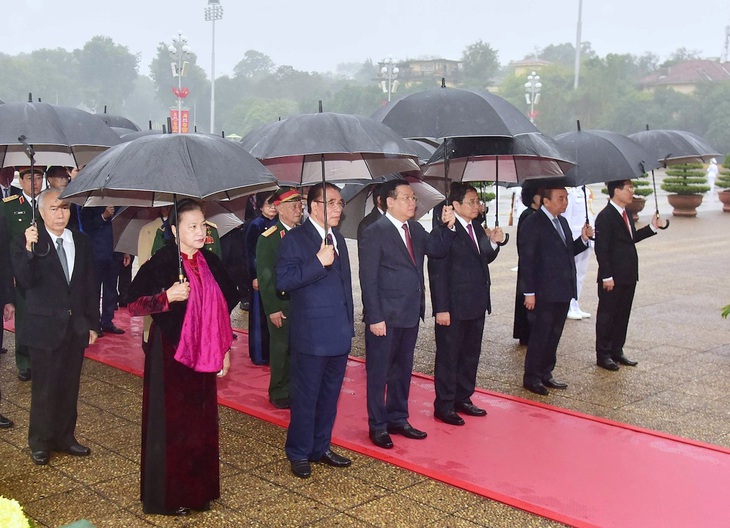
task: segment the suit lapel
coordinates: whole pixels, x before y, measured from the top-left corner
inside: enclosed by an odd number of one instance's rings
[[[385,229],[391,240],[389,245],[398,247],[398,251],[403,255],[401,256],[415,267],[415,265],[412,260],[403,239],[398,230],[402,228],[396,227],[391,220],[387,218],[383,221],[388,225],[385,225]],[[416,251],[416,244],[413,244],[414,248],[414,254],[416,254],[416,258],[418,258]],[[411,237],[413,242],[413,234],[411,230]],[[409,224],[409,230],[410,228],[410,222]]]

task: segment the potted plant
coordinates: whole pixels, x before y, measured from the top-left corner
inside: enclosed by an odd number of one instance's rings
[[[716,180],[716,184],[720,189],[718,192],[718,196],[723,205],[723,212],[730,212],[730,169],[726,169],[725,167],[730,167],[730,155],[728,155],[723,162],[722,168],[719,173]]]
[[[693,217],[697,216],[697,208],[701,203],[704,195],[710,188],[707,184],[707,180],[701,163],[687,163],[673,166],[667,169],[661,188],[669,193],[668,200],[673,209],[673,216],[680,216]]]
[[[646,197],[653,193],[650,182],[647,178],[648,174],[644,173],[641,178],[633,179],[632,182],[634,186],[633,201],[625,207],[627,211],[632,214],[633,221],[637,222],[639,218],[639,213],[644,209],[646,201]],[[604,195],[608,193],[607,187],[603,187],[601,191]]]

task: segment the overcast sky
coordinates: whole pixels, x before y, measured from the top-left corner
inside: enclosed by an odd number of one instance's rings
[[[521,59],[548,44],[575,43],[579,0],[383,0],[358,3],[348,0],[264,0],[258,3],[247,0],[221,0],[223,19],[216,23],[216,76],[230,73],[246,50],[252,49],[270,56],[276,65],[288,65],[303,71],[335,71],[339,63],[379,61],[391,56],[394,60],[437,57],[458,60],[465,47],[481,39],[498,51],[501,64]],[[179,30],[188,37],[190,47],[198,56],[198,63],[210,74],[211,54],[211,24],[203,19],[207,0],[3,0],[4,21],[0,36],[0,52],[15,54],[41,48],[79,48],[94,35],[103,34],[141,55],[140,73],[147,74],[158,42],[170,43]],[[726,26],[730,24],[730,3],[726,0],[583,0],[582,37],[598,54],[654,52],[663,60],[680,47],[698,51],[705,58],[718,58],[723,52]]]

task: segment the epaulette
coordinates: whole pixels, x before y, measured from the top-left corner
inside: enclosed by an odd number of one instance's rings
[[[209,220],[205,220],[205,223],[210,226],[216,229],[218,229],[217,225]]]
[[[270,236],[272,234],[277,231],[277,226],[275,225],[273,225],[263,232],[261,236],[266,237]]]
[[[21,196],[19,195],[15,194],[3,198],[3,203],[6,203],[19,198]]]

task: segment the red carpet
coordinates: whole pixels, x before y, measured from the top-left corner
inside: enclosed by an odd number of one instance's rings
[[[475,404],[489,410],[488,418],[466,418],[466,426],[453,428],[432,418],[433,379],[418,374],[413,377],[410,405],[412,425],[429,433],[425,441],[412,441],[396,435],[393,450],[376,449],[367,437],[364,362],[351,358],[342,391],[333,443],[504,503],[577,527],[730,527],[730,515],[727,504],[730,487],[730,450],[613,422],[517,398],[480,390],[473,398]],[[231,371],[219,384],[219,403],[281,426],[287,426],[288,412],[274,409],[267,400],[268,368],[255,366],[248,360],[245,332],[233,343],[236,354]],[[124,336],[105,336],[87,351],[87,357],[138,375],[142,374],[141,318],[130,319],[125,310],[118,311],[115,323],[129,330]]]

